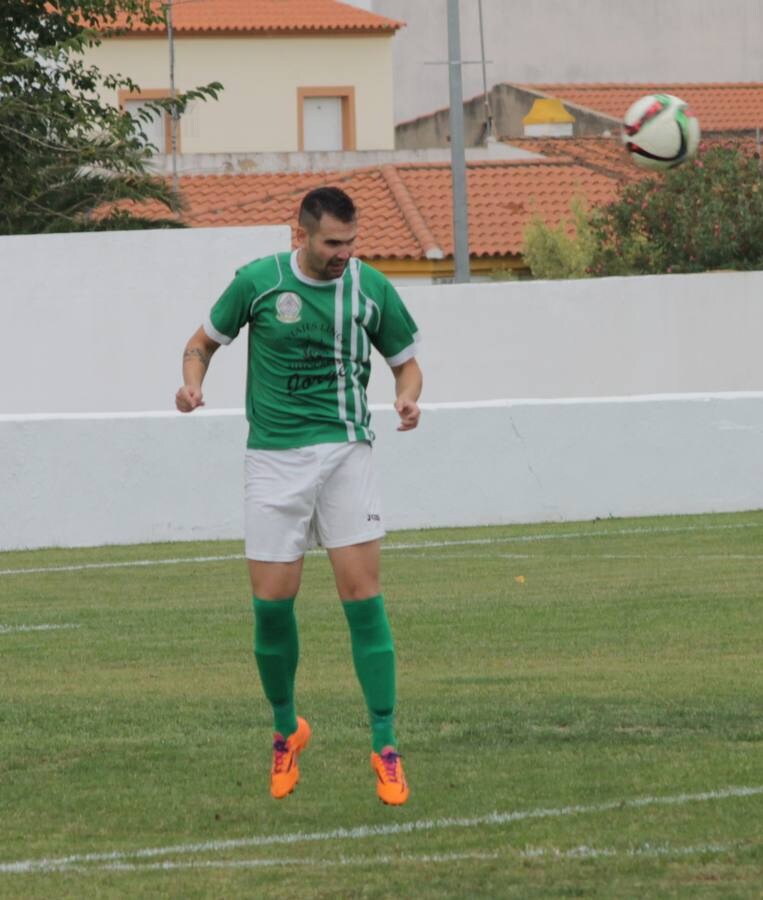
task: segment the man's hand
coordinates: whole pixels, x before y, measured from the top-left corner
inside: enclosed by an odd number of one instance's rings
[[[412,400],[399,398],[395,403],[395,408],[400,417],[400,424],[397,429],[399,431],[406,431],[416,428],[419,422],[420,414],[420,409],[417,403]]]
[[[177,392],[175,398],[176,409],[181,412],[188,413],[203,405],[202,384],[212,357],[221,344],[208,337],[202,325],[192,336],[187,343],[183,356],[183,374],[184,384]]]
[[[187,385],[183,385],[177,392],[175,398],[176,409],[181,412],[188,413],[200,406],[204,406],[204,402],[201,389]]]

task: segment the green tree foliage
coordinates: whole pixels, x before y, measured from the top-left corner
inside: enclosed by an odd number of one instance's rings
[[[594,250],[586,207],[582,199],[577,198],[571,203],[572,221],[562,220],[555,226],[549,226],[536,214],[524,231],[523,256],[533,276],[542,279],[561,279],[589,277]]]
[[[701,272],[712,269],[763,269],[763,176],[759,160],[745,155],[737,148],[717,145],[700,154],[697,159],[671,170],[620,187],[617,198],[608,205],[586,211],[579,200],[573,204],[572,223],[563,221],[553,228],[536,217],[525,230],[524,257],[535,278],[567,278],[615,275]]]
[[[590,221],[595,250],[591,264],[592,275],[643,274],[704,271],[711,269],[755,269],[763,267],[763,177],[758,159],[746,156],[734,147],[716,146],[703,153],[695,160],[660,175],[625,186],[614,202],[593,212]]]
[[[180,206],[166,181],[151,175],[147,167],[152,151],[138,121],[99,99],[98,90],[139,89],[128,77],[105,75],[84,60],[83,52],[99,43],[102,37],[135,20],[161,21],[151,0],[2,0],[0,7],[0,234],[13,234],[140,227],[175,224],[174,220],[146,222],[123,211],[91,219],[92,210],[122,200],[157,200],[172,212]],[[215,98],[222,87],[217,82],[154,104],[179,117],[190,100]]]

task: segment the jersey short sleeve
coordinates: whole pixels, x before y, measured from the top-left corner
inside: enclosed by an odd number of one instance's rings
[[[374,272],[373,284],[369,285],[369,295],[379,306],[379,317],[370,333],[371,340],[390,366],[398,366],[415,356],[419,337],[417,325],[394,286],[381,274]]]
[[[249,320],[251,302],[255,294],[255,288],[251,274],[248,266],[238,270],[234,278],[211,309],[203,327],[208,336],[219,343],[227,345],[234,339]]]

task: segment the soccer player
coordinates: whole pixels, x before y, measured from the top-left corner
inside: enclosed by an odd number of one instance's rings
[[[394,644],[379,584],[380,545],[384,527],[372,461],[372,433],[366,393],[372,343],[393,371],[400,432],[418,427],[422,375],[416,360],[417,328],[396,290],[384,276],[352,256],[357,233],[357,211],[351,198],[336,187],[324,187],[309,192],[300,203],[296,250],[259,259],[241,268],[186,346],[183,358],[183,385],[176,394],[176,409],[187,413],[203,405],[202,383],[213,354],[248,325],[248,362],[246,404],[249,432],[245,461],[245,548],[252,588],[255,629],[254,650],[263,690],[273,709],[274,731],[270,794],[279,800],[292,792],[299,779],[298,759],[312,737],[309,723],[296,713],[294,688],[298,657],[298,635],[294,607],[306,550],[317,542],[326,548],[349,629],[354,665],[370,715],[372,745],[371,762],[379,798],[390,805],[405,804],[409,794],[394,731],[396,689]]]

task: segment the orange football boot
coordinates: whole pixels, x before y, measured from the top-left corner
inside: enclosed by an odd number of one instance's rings
[[[407,801],[409,794],[409,788],[403,771],[400,754],[392,747],[385,747],[380,754],[372,751],[371,758],[371,766],[377,776],[377,783],[376,788],[379,799],[384,803],[390,805],[402,805]]]
[[[298,765],[299,754],[307,747],[311,736],[311,728],[305,719],[297,716],[297,730],[286,739],[279,733],[274,734],[273,757],[270,782],[270,791],[272,796],[277,799],[282,799],[292,792],[299,781],[300,775]]]

